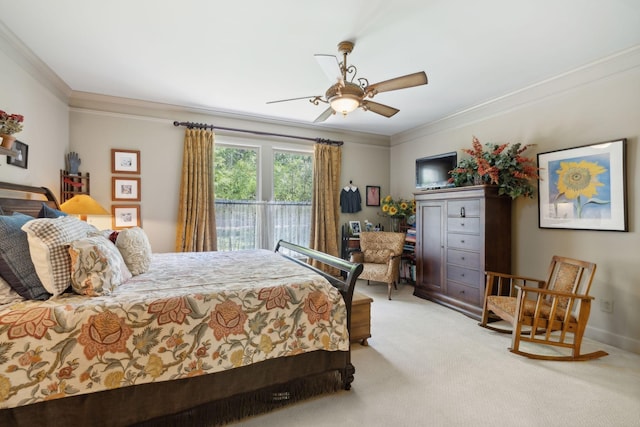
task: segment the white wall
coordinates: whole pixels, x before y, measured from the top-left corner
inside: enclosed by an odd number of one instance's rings
[[[2,39],[0,36],[0,64],[2,64],[2,77],[0,81],[0,109],[9,113],[20,114],[24,116],[23,130],[15,135],[18,140],[28,145],[28,153],[27,170],[7,163],[4,156],[0,156],[0,180],[14,183],[49,187],[57,196],[59,189],[59,170],[65,167],[64,154],[68,145],[68,132],[69,120],[67,103],[36,79],[17,62],[11,54],[2,50]]]
[[[483,142],[519,142],[537,145],[528,155],[622,138],[627,138],[627,200],[630,232],[583,231],[538,229],[538,200],[520,199],[513,203],[512,268],[515,273],[544,278],[551,255],[556,254],[597,262],[597,270],[591,293],[596,299],[591,314],[587,336],[636,352],[640,352],[640,260],[638,253],[640,234],[637,229],[640,222],[640,201],[637,196],[639,176],[637,169],[639,161],[638,139],[640,128],[640,50],[635,50],[567,76],[554,80],[486,106],[469,111],[392,139],[391,165],[409,164],[419,157],[469,147],[473,134]],[[406,192],[413,188],[413,176],[409,170],[401,168],[391,176],[391,188]],[[599,306],[600,299],[612,299],[613,313],[603,312]]]

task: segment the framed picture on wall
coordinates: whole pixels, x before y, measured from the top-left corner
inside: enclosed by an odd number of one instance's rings
[[[28,145],[22,142],[15,140],[12,150],[18,154],[11,156],[7,156],[7,164],[13,165],[19,167],[26,169],[28,168]]]
[[[544,228],[623,231],[628,231],[626,197],[626,139],[606,142],[538,154],[538,165],[540,169],[539,194],[539,227]]]
[[[366,206],[380,206],[380,186],[366,186]]]
[[[132,178],[112,177],[112,200],[117,201],[140,201],[141,199],[140,178]]]
[[[111,149],[112,159],[112,173],[135,174],[140,174],[140,150]]]
[[[140,205],[112,205],[112,229],[122,229],[136,226],[141,227],[141,220]]]

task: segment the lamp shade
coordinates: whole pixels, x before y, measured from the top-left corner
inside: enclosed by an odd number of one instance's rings
[[[68,214],[79,215],[83,216],[90,215],[110,215],[110,213],[105,209],[94,199],[90,196],[85,194],[76,195],[61,205],[59,209]]]

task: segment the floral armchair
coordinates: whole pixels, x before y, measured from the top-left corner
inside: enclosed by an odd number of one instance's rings
[[[393,285],[397,290],[397,282],[399,275],[399,268],[405,240],[405,234],[398,232],[362,232],[360,235],[360,252],[353,252],[351,258],[352,262],[359,262],[363,264],[363,271],[358,278],[367,280],[368,285],[371,280],[387,283],[388,287],[388,299],[391,300],[391,290]]]

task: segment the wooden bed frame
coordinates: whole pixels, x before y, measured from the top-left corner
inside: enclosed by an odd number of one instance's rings
[[[350,359],[350,351],[320,351],[268,360],[248,366],[186,379],[137,385],[0,410],[0,426],[59,425],[155,425],[206,425],[211,426],[275,407],[287,400],[295,400],[296,394],[302,397],[329,390],[350,389],[355,371]],[[283,256],[326,277],[342,294],[347,306],[347,326],[351,329],[351,305],[355,283],[362,269],[362,264],[354,264],[330,255],[280,240],[275,250]],[[36,217],[44,202],[51,207],[60,209],[54,194],[46,188],[0,182],[0,206],[6,216],[18,211]],[[339,270],[342,276],[335,277],[309,265],[310,259]],[[295,254],[283,254],[281,249],[287,249]]]

